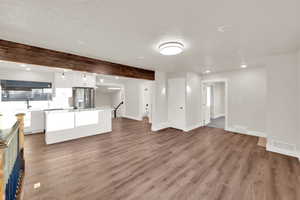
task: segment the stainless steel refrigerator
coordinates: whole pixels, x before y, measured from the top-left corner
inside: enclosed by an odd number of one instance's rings
[[[74,87],[73,88],[73,105],[74,109],[95,108],[95,90],[92,88]]]

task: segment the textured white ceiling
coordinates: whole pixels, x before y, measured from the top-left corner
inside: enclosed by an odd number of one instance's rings
[[[128,1],[106,0],[53,0],[49,1],[33,0],[22,1],[18,0],[0,0],[0,38],[42,47],[134,66],[149,69],[158,69],[166,71],[189,71],[202,72],[209,68],[212,72],[237,69],[242,61],[248,63],[249,67],[264,66],[264,56],[298,50],[300,38],[300,11],[300,0],[287,0],[283,1],[269,0],[191,0],[187,1],[177,0],[166,0],[162,1],[156,0],[132,0]],[[186,47],[184,53],[176,56],[162,56],[157,51],[158,44],[169,40],[182,41]],[[224,26],[225,33],[217,31],[220,26]]]

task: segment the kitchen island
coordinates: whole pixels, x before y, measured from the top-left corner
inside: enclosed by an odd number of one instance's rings
[[[112,130],[112,109],[108,107],[104,107],[102,108],[80,109],[57,110],[49,111],[45,111],[45,138],[46,144],[52,144],[70,140],[79,138],[89,136],[111,132]]]

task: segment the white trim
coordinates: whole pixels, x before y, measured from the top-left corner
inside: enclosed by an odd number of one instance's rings
[[[183,132],[184,130],[184,132],[188,132],[195,129],[202,127],[202,123],[200,122],[196,124],[195,125],[184,128]]]
[[[267,137],[266,133],[257,131],[255,131],[247,130],[249,131],[245,134],[259,137]]]
[[[215,119],[221,117],[225,117],[225,113],[222,113],[220,114],[215,115],[211,118]]]
[[[290,156],[295,157],[299,159],[300,159],[299,155],[300,156],[297,152],[298,151],[293,151],[280,148],[276,147],[269,143],[271,142],[267,141],[267,143],[266,150],[269,151],[281,154]]]
[[[164,129],[169,128],[169,126],[167,122],[163,123],[161,123],[157,125],[153,125],[152,123],[151,130],[154,131],[158,131]]]
[[[142,118],[141,117],[137,117],[126,115],[121,116],[124,118],[132,119],[133,120],[142,121]]]
[[[25,132],[24,135],[29,135],[33,134],[42,133],[46,130],[44,129],[38,129],[40,130],[28,131],[30,132]]]
[[[266,134],[263,132],[256,131],[246,130],[242,131],[231,127],[227,128],[225,130],[230,132],[242,134],[247,135],[261,137],[266,137]]]

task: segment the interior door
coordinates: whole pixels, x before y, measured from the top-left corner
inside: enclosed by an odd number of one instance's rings
[[[206,125],[211,122],[210,121],[211,115],[210,117],[211,108],[210,110],[211,104],[210,106],[211,102],[211,87],[206,85],[203,85],[202,90],[202,99],[203,97],[202,102],[203,102],[202,107],[203,113],[202,111],[203,115],[202,117],[203,121],[203,125]]]
[[[183,130],[185,127],[185,79],[183,78],[174,78],[168,80],[168,119],[171,127]]]

